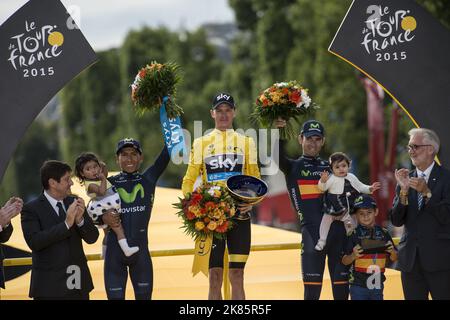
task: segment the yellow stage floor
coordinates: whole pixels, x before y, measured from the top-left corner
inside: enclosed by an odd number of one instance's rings
[[[267,251],[251,252],[245,271],[245,287],[247,299],[274,300],[282,299],[291,300],[303,300],[303,285],[301,279],[300,250],[283,250],[281,251]],[[154,281],[153,299],[160,300],[170,300],[207,299],[208,287],[208,279],[199,273],[195,278],[191,275],[192,256],[187,256],[159,257],[153,257]],[[180,230],[181,223],[171,205],[181,194],[180,190],[164,188],[156,188],[155,203],[149,228],[149,250],[193,249],[193,241]],[[301,239],[301,234],[258,225],[252,225],[252,245],[291,243],[299,243]],[[30,272],[6,283],[6,290],[1,290],[1,299],[5,300],[20,299],[28,299],[28,292],[30,280]],[[387,278],[384,291],[386,300],[397,299],[404,299],[401,287],[400,272],[388,269],[386,273]],[[103,261],[90,261],[89,265],[94,281],[95,288],[91,293],[91,299],[106,299],[103,278]],[[8,244],[17,248],[30,251],[23,238],[19,218],[13,219],[14,232]],[[330,280],[328,272],[324,276],[324,282],[321,299],[332,299]],[[86,254],[101,253],[102,232],[98,241],[92,245],[84,245]],[[131,283],[128,281],[126,299],[134,299]],[[84,194],[77,186],[72,189],[75,193]]]

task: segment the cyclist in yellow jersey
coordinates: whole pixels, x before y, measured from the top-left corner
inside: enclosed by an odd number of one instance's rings
[[[211,183],[224,186],[227,179],[231,176],[239,174],[251,175],[259,178],[260,174],[257,162],[256,146],[252,138],[236,133],[233,129],[233,120],[236,114],[235,105],[233,97],[226,93],[220,93],[214,98],[211,111],[211,116],[215,123],[215,128],[212,132],[194,140],[190,156],[189,164],[182,185],[182,192],[186,194],[193,191],[195,182],[200,175],[203,183]],[[233,228],[227,234],[226,240],[219,240],[214,237],[209,263],[209,300],[222,299],[221,292],[223,273],[223,257],[226,245],[229,251],[229,276],[232,289],[232,300],[245,300],[244,283],[244,268],[250,251],[251,229],[251,219],[241,220],[235,219]],[[239,205],[236,217],[251,211],[252,205]]]

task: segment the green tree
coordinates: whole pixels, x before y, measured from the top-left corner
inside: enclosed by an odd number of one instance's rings
[[[255,10],[255,5],[254,0],[228,0],[229,4],[233,9],[236,16],[236,23],[239,29],[244,30],[250,31],[254,31],[256,26],[258,22],[258,13],[256,9]]]
[[[289,53],[293,45],[294,35],[292,26],[286,18],[289,15],[293,1],[289,0],[278,1],[274,0],[264,1],[266,0],[255,0],[255,6],[259,7],[258,14],[260,18],[256,27],[256,45],[258,48],[258,68],[257,77],[255,78],[256,84],[263,88],[270,86],[274,82],[280,82],[286,80],[286,72],[287,68],[286,63]]]
[[[308,0],[286,1],[266,1],[252,0],[239,5],[232,2],[238,20],[237,24],[245,27],[245,37],[251,41],[235,42],[233,61],[226,69],[224,81],[232,86],[231,80],[240,76],[247,82],[245,86],[242,80],[237,82],[247,93],[251,92],[252,97],[242,93],[251,108],[258,93],[274,82],[296,79],[308,88],[311,96],[322,108],[316,112],[315,117],[324,123],[327,129],[327,147],[324,151],[324,156],[335,150],[344,150],[357,159],[363,169],[362,174],[367,176],[367,141],[365,97],[364,91],[353,68],[326,51],[346,12],[351,1]],[[258,17],[255,25],[247,26],[243,20],[254,15]],[[289,144],[290,152],[299,154],[298,143],[292,140]],[[242,52],[252,60],[248,62],[238,54]],[[242,76],[243,73],[250,75],[251,79]],[[237,75],[235,78],[229,75]]]
[[[35,120],[22,139],[17,149],[13,158],[15,165],[17,180],[17,185],[18,193],[26,200],[38,195],[42,191],[42,187],[39,170],[43,162],[50,159],[61,159],[59,150],[59,146],[57,137],[58,125],[56,121],[51,121]]]
[[[326,51],[345,14],[352,1],[332,1],[320,0],[312,2],[304,0],[298,0],[292,9],[289,19],[292,24],[295,34],[299,35],[289,57],[289,63],[290,77],[298,79],[309,89],[312,97],[321,107],[316,114],[316,118],[324,123],[327,131],[327,142],[324,154],[328,154],[337,150],[345,151],[359,162],[361,175],[367,178],[367,131],[366,127],[367,119],[365,92],[358,79],[358,74],[352,67]]]
[[[140,68],[154,60],[161,63],[173,61],[181,66],[184,80],[177,88],[176,100],[184,108],[183,125],[192,132],[194,120],[209,120],[209,103],[219,88],[213,89],[210,84],[219,81],[222,76],[223,65],[217,58],[217,53],[214,47],[208,43],[205,30],[201,29],[196,31],[179,34],[170,31],[165,28],[144,28],[129,33],[120,49],[99,53],[99,62],[70,83],[63,92],[63,140],[61,144],[65,158],[73,160],[78,153],[87,150],[94,151],[109,163],[109,170],[116,170],[114,150],[116,142],[123,137],[133,137],[141,141],[145,157],[144,166],[153,162],[163,146],[162,132],[158,112],[148,112],[142,116],[136,115],[130,96],[130,86]],[[162,185],[181,186],[179,177],[184,174],[185,166],[169,166],[160,181]]]
[[[447,28],[450,29],[450,2],[447,0],[415,0],[427,10]]]
[[[206,120],[205,105],[210,100],[203,92],[204,86],[212,79],[221,77],[221,65],[216,58],[216,54],[213,47],[207,43],[205,31],[200,29],[193,33],[187,32],[180,34],[172,33],[163,28],[157,29],[145,28],[139,31],[133,31],[127,37],[121,49],[121,90],[122,94],[121,115],[118,132],[120,136],[134,136],[141,141],[147,159],[146,164],[150,164],[158,154],[163,146],[162,130],[159,120],[159,112],[149,112],[141,117],[136,116],[130,98],[129,86],[140,68],[153,60],[163,63],[170,61],[174,61],[182,67],[183,80],[177,89],[176,101],[186,111],[182,117],[183,125],[192,132],[193,120]],[[180,187],[180,178],[186,169],[183,165],[169,166],[160,180],[160,184]]]
[[[256,77],[258,64],[257,59],[258,50],[254,44],[254,34],[250,32],[243,32],[234,40],[231,46],[232,58],[231,63],[227,65],[223,73],[222,81],[223,83],[222,87],[235,97],[237,105],[237,115],[235,123],[237,126],[242,128],[253,127],[255,124],[250,121],[250,115],[252,111],[253,105],[257,95],[261,88],[256,86],[253,81]]]
[[[58,142],[56,133],[57,131],[57,123],[53,121],[46,122],[39,120],[33,122],[29,129],[25,133],[12,157],[2,182],[0,189],[0,203],[3,202],[13,195],[21,197],[26,201],[38,195],[42,189],[39,171],[40,167],[45,160],[52,159],[60,159]]]
[[[93,66],[85,71],[72,81],[63,91],[61,95],[62,113],[62,132],[60,140],[63,159],[72,164],[78,154],[84,151],[92,151],[96,153],[108,163],[114,159],[111,150],[114,142],[113,137],[116,130],[116,124],[119,117],[118,111],[121,98],[120,89],[120,74],[117,67],[119,59],[118,50],[114,49],[98,53],[99,61]]]

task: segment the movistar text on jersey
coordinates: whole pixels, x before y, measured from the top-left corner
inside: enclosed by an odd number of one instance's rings
[[[120,209],[120,213],[129,213],[144,212],[146,208],[146,206],[134,206],[136,207],[122,208]]]

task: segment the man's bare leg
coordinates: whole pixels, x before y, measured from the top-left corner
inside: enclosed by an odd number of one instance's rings
[[[208,299],[211,300],[222,300],[222,295],[221,291],[223,279],[223,268],[221,268],[215,267],[217,268],[213,268],[209,269],[209,290]]]
[[[245,300],[244,281],[244,269],[238,268],[230,268],[229,271],[229,277],[232,288],[232,300]]]

